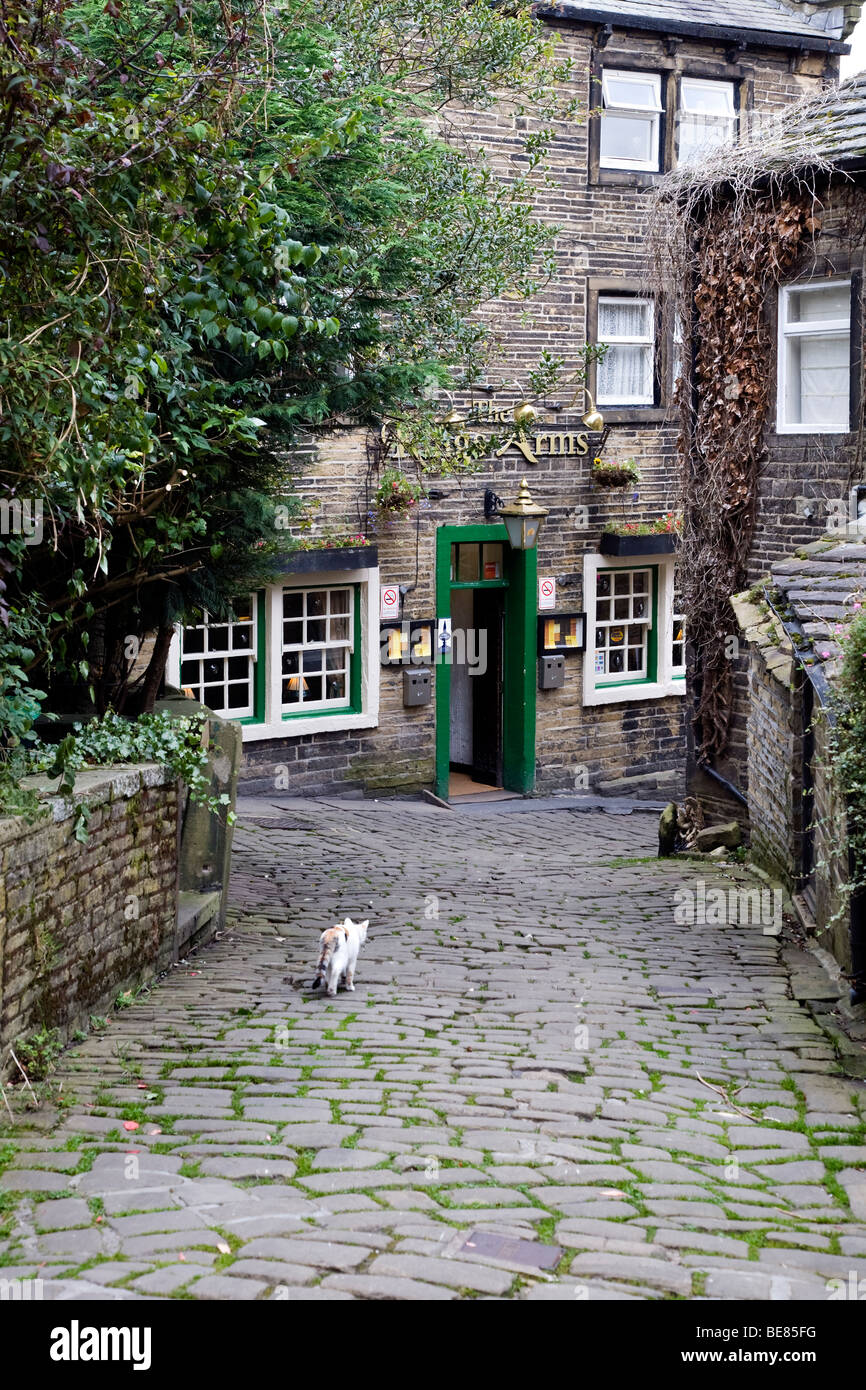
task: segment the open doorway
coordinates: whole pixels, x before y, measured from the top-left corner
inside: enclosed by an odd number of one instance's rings
[[[449,796],[481,794],[502,789],[503,753],[502,735],[503,727],[503,643],[504,591],[462,588],[452,593],[453,662],[451,670],[450,709]]]
[[[434,792],[439,799],[498,799],[529,794],[535,785],[535,739],[537,620],[537,572],[535,551],[511,548],[504,525],[494,524],[438,528],[436,542],[436,620],[451,632],[450,654],[436,663],[436,724]]]

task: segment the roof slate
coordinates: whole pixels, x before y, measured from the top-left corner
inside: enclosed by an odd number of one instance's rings
[[[805,547],[800,553],[773,564],[771,568],[770,584],[799,623],[812,647],[799,649],[797,655],[812,665],[823,667],[824,674],[830,682],[840,671],[842,655],[839,634],[866,602],[866,535],[855,535],[851,538],[837,543],[826,539]],[[761,641],[762,627],[753,607],[751,594],[736,595],[734,606],[750,640]],[[793,657],[786,641],[778,657]]]
[[[832,27],[832,12],[819,12],[810,18],[778,0],[561,0],[561,4],[544,5],[540,12],[576,19],[584,15],[596,16],[602,12],[614,22],[619,18],[632,20],[638,25],[641,19],[713,26],[717,27],[785,35],[835,38],[839,36],[839,29]]]
[[[767,167],[772,168],[784,162],[784,152],[802,152],[801,163],[806,164],[812,157],[836,163],[866,157],[866,73],[861,73],[841,85],[830,95],[825,95],[792,112],[788,118],[783,117],[779,127],[781,135],[778,146],[768,158]]]

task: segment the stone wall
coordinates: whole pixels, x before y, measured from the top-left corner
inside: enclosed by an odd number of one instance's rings
[[[852,967],[850,933],[850,901],[840,892],[848,876],[847,853],[839,848],[847,845],[847,829],[844,805],[831,771],[831,764],[827,743],[828,727],[825,719],[815,720],[814,779],[815,826],[814,858],[816,866],[814,889],[814,915],[819,934],[819,943],[832,953],[846,971]]]
[[[178,838],[178,787],[159,766],[147,765],[82,772],[77,779],[74,800],[51,799],[49,816],[29,824],[22,818],[0,819],[0,1053],[18,1038],[41,1028],[58,1029],[64,1041],[93,1014],[106,1014],[119,993],[137,986],[171,965],[176,949]],[[75,806],[83,802],[90,806],[89,834],[84,843],[75,838]]]
[[[850,969],[849,910],[842,891],[847,875],[845,808],[832,772],[826,715],[817,704],[807,703],[808,680],[780,623],[765,609],[750,603],[747,594],[734,599],[734,607],[745,636],[748,678],[747,737],[748,814],[750,823],[752,858],[787,885],[789,891],[804,893],[803,904],[814,921],[818,943],[831,952],[845,970]],[[805,874],[804,842],[810,820],[813,826],[812,873]],[[806,757],[811,767],[812,791],[807,788]]]
[[[790,890],[798,887],[802,852],[803,802],[802,794],[803,726],[802,671],[796,671],[790,652],[781,648],[774,624],[767,623],[765,641],[756,636],[750,647],[747,741],[750,831],[752,855],[757,862],[784,880]]]

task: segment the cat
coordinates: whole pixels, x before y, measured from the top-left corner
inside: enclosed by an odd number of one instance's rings
[[[361,944],[366,940],[369,919],[356,923],[347,917],[343,922],[323,931],[320,938],[321,948],[313,988],[318,987],[324,980],[327,985],[327,996],[335,997],[340,980],[344,975],[347,990],[354,991],[354,974]]]

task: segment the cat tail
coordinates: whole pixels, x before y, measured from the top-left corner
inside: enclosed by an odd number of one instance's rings
[[[348,940],[348,932],[342,927],[331,927],[321,934],[321,949],[317,968],[321,972],[328,963],[338,946],[341,934]]]

